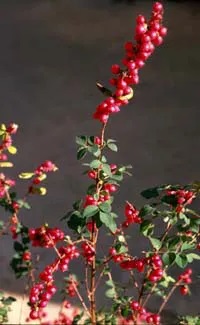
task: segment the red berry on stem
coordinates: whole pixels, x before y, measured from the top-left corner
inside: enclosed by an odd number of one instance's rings
[[[188,293],[188,288],[186,286],[182,286],[181,285],[180,290],[181,295],[187,295]]]
[[[119,74],[121,70],[119,65],[118,64],[114,64],[113,66],[112,64],[111,70],[113,74]]]

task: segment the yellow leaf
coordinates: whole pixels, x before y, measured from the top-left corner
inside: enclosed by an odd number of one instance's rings
[[[117,97],[118,99],[123,100],[129,100],[133,97],[134,93],[133,89],[131,89],[130,93],[126,95]]]
[[[29,179],[34,176],[34,173],[28,172],[24,172],[20,174],[19,173],[19,178],[24,179]]]
[[[13,167],[13,164],[10,162],[0,162],[0,167]]]
[[[6,125],[4,124],[0,124],[0,130],[2,131],[6,131]]]
[[[42,187],[39,188],[40,193],[38,194],[42,195],[45,195],[47,191],[46,188]]]
[[[47,175],[45,174],[43,174],[37,178],[41,181],[43,181],[45,178],[46,180]]]
[[[5,134],[6,128],[5,124],[1,124],[0,127],[0,136],[4,134]]]
[[[13,146],[10,146],[9,148],[8,146],[8,150],[10,154],[16,154],[17,152],[17,148]]]

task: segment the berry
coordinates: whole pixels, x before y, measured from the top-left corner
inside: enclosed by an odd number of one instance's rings
[[[181,285],[180,290],[181,295],[187,295],[189,291],[187,287],[186,286],[182,286]]]
[[[111,70],[113,74],[119,74],[120,72],[120,66],[118,64],[114,64],[113,66],[112,64]]]
[[[31,259],[31,252],[27,251],[28,252],[24,252],[22,256],[22,260],[26,261],[30,261]]]

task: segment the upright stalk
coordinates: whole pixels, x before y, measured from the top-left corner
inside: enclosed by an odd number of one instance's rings
[[[96,324],[96,300],[95,296],[96,288],[96,258],[94,254],[90,268],[90,294],[89,296],[90,304],[91,324],[94,325]],[[92,247],[94,248],[94,251],[96,251],[96,244],[98,236],[98,231],[95,226],[94,221],[93,223],[92,230],[90,239]],[[101,138],[100,136],[101,142],[101,146],[100,144],[101,151],[99,156],[99,160],[101,160],[103,147],[104,147],[104,137],[106,125],[104,122],[101,131]],[[96,185],[96,192],[99,196],[99,194],[103,185],[99,176],[101,168],[101,165],[98,170],[98,175]]]
[[[94,325],[96,324],[96,300],[95,295],[96,283],[95,279],[96,271],[96,258],[94,254],[94,257],[93,257],[90,269],[90,308],[91,320],[91,324]],[[94,223],[91,235],[91,241],[92,245],[96,251],[96,233],[94,227]]]

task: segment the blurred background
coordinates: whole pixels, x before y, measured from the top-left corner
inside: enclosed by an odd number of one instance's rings
[[[123,55],[123,43],[133,38],[136,15],[140,13],[150,16],[153,1],[87,0],[23,0],[1,0],[0,5],[0,102],[1,122],[15,122],[21,126],[15,138],[19,153],[13,159],[16,167],[8,173],[14,178],[21,171],[31,171],[44,160],[49,159],[55,162],[60,170],[48,177],[48,195],[43,198],[32,198],[31,203],[33,208],[30,212],[24,211],[22,217],[25,223],[32,226],[38,226],[47,221],[51,226],[59,225],[59,220],[71,207],[72,202],[84,196],[87,184],[86,177],[81,175],[83,168],[76,158],[75,136],[79,134],[97,135],[99,130],[99,123],[91,119],[92,114],[102,98],[95,85],[96,80],[108,85],[111,64],[120,62]],[[163,45],[157,49],[140,74],[140,83],[136,88],[134,100],[119,113],[113,117],[106,134],[118,140],[119,153],[110,155],[110,163],[133,164],[133,178],[126,178],[117,194],[114,206],[117,213],[122,214],[125,199],[139,206],[143,202],[139,194],[143,189],[162,183],[186,183],[199,178],[200,111],[199,106],[200,97],[199,86],[200,51],[199,33],[200,23],[200,3],[196,1],[164,1],[165,9],[165,24],[168,28],[168,35]],[[19,293],[23,291],[23,282],[16,281],[8,265],[12,252],[12,245],[6,237],[1,241],[0,262],[0,285],[2,289]],[[169,308],[172,312],[185,313],[197,313],[199,309],[199,286],[193,285],[193,297],[180,298],[175,296]],[[136,232],[132,230],[132,249],[138,251],[143,245]],[[53,260],[52,253],[41,251],[42,267]],[[18,190],[22,196],[28,184],[26,181],[19,183]],[[126,276],[125,272],[120,278],[116,270],[116,279],[123,281]],[[105,235],[104,245],[109,240]],[[196,273],[200,272],[197,264]]]

